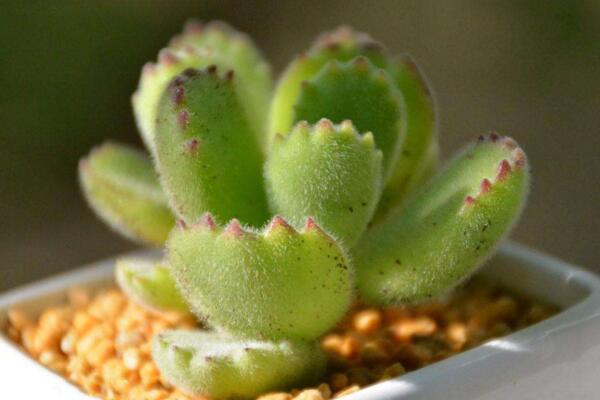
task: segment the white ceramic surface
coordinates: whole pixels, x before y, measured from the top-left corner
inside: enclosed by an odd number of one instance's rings
[[[507,288],[559,306],[565,310],[550,319],[396,379],[377,384],[345,397],[348,400],[425,399],[429,400],[506,399],[525,400],[600,399],[600,278],[578,268],[516,244],[509,243],[502,246],[497,256],[484,267],[482,274]],[[13,399],[76,400],[91,399],[65,380],[34,361],[16,347],[4,336],[0,335],[0,378],[2,398]],[[61,275],[8,292],[0,297],[0,327],[5,325],[7,308],[17,306],[34,315],[45,307],[65,301],[65,290],[71,286],[100,287],[111,284],[113,260],[107,260],[79,270]],[[145,252],[136,254],[153,258],[156,254]]]

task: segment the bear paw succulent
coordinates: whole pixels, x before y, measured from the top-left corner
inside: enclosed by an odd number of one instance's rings
[[[529,168],[525,154],[514,140],[491,133],[468,146],[436,177],[438,151],[435,106],[427,81],[409,56],[392,57],[383,46],[366,35],[344,27],[323,35],[285,69],[273,92],[269,65],[249,38],[222,23],[191,24],[159,53],[157,62],[145,65],[133,102],[137,123],[150,155],[119,144],[104,144],[80,162],[80,180],[86,199],[101,218],[123,235],[146,243],[166,247],[166,258],[159,263],[135,259],[121,259],[116,266],[117,282],[132,299],[155,310],[175,310],[194,313],[210,330],[162,332],[154,339],[153,358],[165,378],[182,390],[225,398],[245,398],[317,379],[325,364],[317,339],[335,326],[356,298],[373,305],[401,304],[427,300],[451,289],[477,270],[512,227],[524,206],[529,184]]]

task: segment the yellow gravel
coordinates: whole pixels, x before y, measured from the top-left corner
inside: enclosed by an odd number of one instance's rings
[[[326,400],[354,392],[367,385],[401,375],[445,358],[498,336],[502,336],[551,316],[556,310],[552,307],[515,296],[501,289],[491,287],[481,282],[473,281],[444,300],[418,306],[386,308],[382,309],[356,305],[338,327],[322,339],[322,346],[329,356],[328,371],[325,381],[315,387],[295,389],[288,393],[271,393],[260,396],[258,400]],[[199,327],[191,317],[179,314],[151,312],[131,301],[117,288],[94,293],[74,288],[68,295],[68,302],[61,306],[47,308],[35,322],[19,309],[9,310],[7,330],[9,336],[42,364],[64,376],[89,394],[105,399],[140,400],[200,400],[209,398],[202,396],[189,396],[170,386],[162,377],[151,358],[151,337],[166,328],[191,329]]]

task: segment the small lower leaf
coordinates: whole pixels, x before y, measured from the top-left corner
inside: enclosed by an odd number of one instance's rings
[[[79,167],[80,182],[86,199],[99,216],[114,229],[128,238],[154,245],[161,246],[165,241],[175,222],[159,183],[151,161],[145,154],[128,146],[111,143],[106,143],[92,151],[88,157],[81,160]]]
[[[166,311],[170,311],[189,312],[188,306],[179,291],[167,265],[147,260],[137,259],[117,259],[115,270],[116,279],[120,287],[126,294],[139,303],[151,309]]]
[[[269,391],[288,389],[292,386],[311,383],[321,375],[324,370],[325,359],[317,342],[289,341],[272,342],[251,340],[247,341],[223,336],[215,332],[192,331],[164,331],[154,338],[152,353],[154,360],[164,377],[175,386],[189,393],[207,395],[217,398],[252,398]]]

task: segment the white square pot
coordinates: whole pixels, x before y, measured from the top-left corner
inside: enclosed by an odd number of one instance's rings
[[[347,396],[346,400],[421,399],[433,400],[502,399],[545,399],[600,399],[600,278],[586,271],[513,243],[502,245],[499,252],[480,272],[494,282],[509,289],[561,307],[562,311],[547,320],[398,378],[374,385]],[[47,369],[21,351],[2,333],[0,337],[0,398],[13,399],[75,400],[92,399],[62,377]],[[114,260],[108,260],[17,289],[0,296],[0,326],[5,326],[7,309],[17,306],[34,316],[46,307],[64,302],[66,290],[73,286],[93,288],[112,284]],[[143,252],[136,256],[157,257],[157,253]]]

